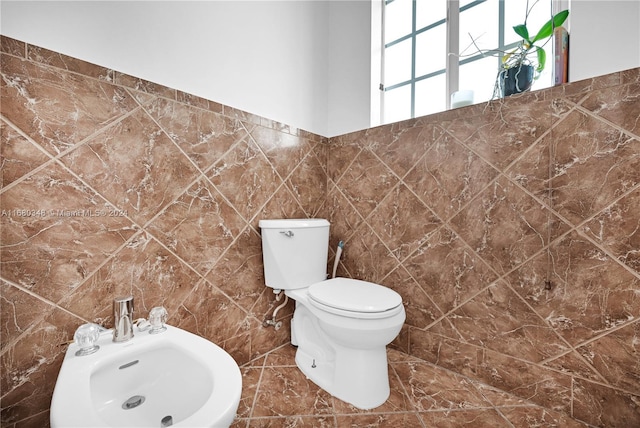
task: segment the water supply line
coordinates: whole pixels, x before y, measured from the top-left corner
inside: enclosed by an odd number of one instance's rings
[[[341,241],[339,241],[337,249],[332,273],[332,277],[330,278],[335,278],[337,269],[340,259],[344,247],[344,243],[341,239]]]
[[[281,290],[272,290],[276,295],[275,300],[279,302],[283,294],[285,298],[283,303],[276,307],[272,315],[272,318],[264,321],[263,323],[263,327],[274,326],[275,330],[279,330],[282,325],[282,321],[276,321],[276,317],[279,310],[283,308],[288,302],[288,296]]]

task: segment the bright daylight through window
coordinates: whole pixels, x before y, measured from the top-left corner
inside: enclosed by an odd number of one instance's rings
[[[550,19],[552,12],[552,0],[385,0],[383,28],[384,49],[383,82],[384,96],[383,107],[385,123],[421,116],[446,110],[450,92],[457,90],[473,90],[475,103],[486,101],[492,98],[502,53],[514,48],[521,38],[512,30],[514,25],[523,24],[529,6],[530,12],[526,22],[529,28],[539,28]],[[548,66],[534,83],[532,89],[541,89],[552,85],[552,67]],[[548,59],[552,58],[552,40],[543,45]],[[447,6],[453,7],[447,20]],[[447,64],[448,58],[453,58],[448,69]],[[453,54],[447,55],[448,45]]]

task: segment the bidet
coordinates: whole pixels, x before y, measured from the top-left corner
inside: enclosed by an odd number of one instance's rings
[[[240,400],[242,380],[238,366],[231,356],[218,346],[203,338],[173,326],[165,325],[166,329],[160,334],[151,334],[147,331],[137,330],[135,337],[125,342],[112,342],[112,330],[102,332],[96,344],[100,350],[89,355],[77,356],[78,344],[71,344],[67,350],[57,380],[51,405],[50,420],[52,428],[83,427],[159,427],[163,426],[184,427],[228,427],[233,421]]]

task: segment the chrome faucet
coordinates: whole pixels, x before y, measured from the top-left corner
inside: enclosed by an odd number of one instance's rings
[[[133,318],[134,304],[132,295],[127,297],[117,298],[113,301],[114,324],[113,339],[114,342],[122,342],[127,341],[133,338]]]

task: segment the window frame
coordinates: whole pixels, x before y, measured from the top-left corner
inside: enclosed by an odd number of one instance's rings
[[[460,13],[487,2],[489,0],[474,0],[460,8],[460,0],[447,0],[446,17],[421,28],[416,28],[417,14],[417,2],[426,0],[412,0],[411,31],[389,42],[385,42],[385,26],[386,6],[398,0],[381,0],[382,8],[381,62],[380,105],[380,117],[381,123],[389,123],[385,118],[385,96],[388,92],[403,88],[410,84],[410,116],[404,119],[414,118],[416,107],[416,83],[431,78],[444,74],[446,83],[446,109],[451,109],[451,94],[458,90],[460,66],[495,55],[497,71],[502,57],[502,52],[515,48],[519,42],[513,42],[505,45],[505,0],[498,0],[498,46],[489,51],[475,53],[468,56],[460,57],[459,52]],[[416,75],[416,36],[444,24],[446,28],[446,52],[455,54],[447,54],[446,64],[444,68],[421,75]],[[385,80],[385,55],[386,49],[411,38],[411,78],[387,86]],[[556,10],[558,5],[553,2],[552,9]]]

